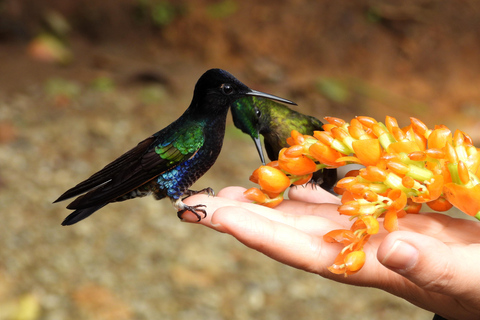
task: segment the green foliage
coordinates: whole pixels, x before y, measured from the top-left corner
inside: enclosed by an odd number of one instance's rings
[[[161,102],[165,99],[166,95],[166,91],[164,87],[156,85],[153,85],[149,86],[143,87],[140,93],[140,99],[143,103],[148,105],[151,104],[156,104]]]
[[[238,10],[238,5],[236,1],[232,0],[224,0],[217,3],[212,4],[207,7],[207,13],[213,18],[222,19],[232,15],[233,14]]]
[[[92,88],[102,92],[106,92],[111,91],[115,89],[115,84],[112,78],[111,78],[107,76],[100,76],[95,79],[90,84]]]
[[[317,81],[317,87],[320,92],[327,98],[335,102],[343,103],[347,101],[350,95],[348,89],[345,84],[340,81],[336,79],[328,78],[322,78]]]
[[[139,21],[151,23],[154,27],[164,27],[170,24],[181,12],[180,7],[177,6],[168,1],[164,0],[138,0],[138,3],[136,7],[136,16]]]
[[[369,7],[366,12],[366,20],[371,23],[377,23],[381,21],[382,20],[382,16],[378,8],[374,7]]]
[[[65,79],[57,78],[50,78],[46,83],[45,87],[46,93],[50,96],[55,98],[61,96],[71,99],[78,96],[80,92],[80,87],[77,83]]]

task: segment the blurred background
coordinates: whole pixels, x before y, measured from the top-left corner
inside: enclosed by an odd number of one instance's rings
[[[383,1],[377,0],[338,1],[170,0],[42,0],[0,0],[0,320],[75,319],[432,319],[432,314],[380,291],[338,284],[275,262],[223,235],[195,225],[180,223],[169,201],[155,201],[151,198],[110,205],[88,219],[71,227],[59,226],[67,214],[66,203],[51,204],[63,192],[95,172],[146,137],[164,127],[181,115],[191,100],[194,84],[204,71],[213,67],[225,68],[250,87],[297,101],[297,110],[321,118],[327,115],[349,119],[356,115],[370,115],[382,122],[387,114],[396,117],[401,125],[408,125],[410,115],[420,118],[429,126],[444,124],[453,130],[460,128],[471,135],[475,142],[480,141],[480,92],[477,80],[480,73],[480,3],[474,0],[454,1],[428,0]],[[241,134],[228,118],[224,148],[214,167],[194,185],[194,190],[209,186],[217,190],[230,185],[253,186],[247,179],[260,162],[250,138]]]

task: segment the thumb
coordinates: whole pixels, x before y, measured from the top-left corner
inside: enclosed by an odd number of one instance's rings
[[[463,301],[470,305],[480,305],[480,290],[475,284],[480,277],[480,271],[476,266],[480,265],[480,249],[479,244],[447,244],[436,238],[412,232],[398,231],[388,235],[378,249],[377,258],[384,266],[408,279],[423,290],[443,294]]]

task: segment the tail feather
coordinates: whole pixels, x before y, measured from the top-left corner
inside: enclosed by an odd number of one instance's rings
[[[72,225],[86,218],[92,214],[96,211],[105,206],[107,204],[101,204],[103,205],[93,206],[88,208],[75,210],[75,211],[68,215],[62,223],[62,226]]]

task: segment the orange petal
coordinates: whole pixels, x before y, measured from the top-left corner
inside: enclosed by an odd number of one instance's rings
[[[288,145],[292,146],[296,144],[295,140],[291,137],[288,137],[286,141]]]
[[[406,135],[401,129],[397,127],[394,127],[390,130],[396,141],[401,141],[406,139]]]
[[[422,151],[426,149],[427,141],[426,137],[421,135],[418,132],[414,131],[412,127],[410,126],[407,127],[403,129],[405,131],[406,137],[407,139],[411,141],[415,141],[420,149]]]
[[[290,179],[281,171],[275,168],[267,166],[261,166],[258,170],[258,182],[262,189],[271,192],[276,193],[280,193],[287,189],[290,185]]]
[[[300,176],[309,174],[316,171],[316,165],[314,161],[303,154],[299,157],[291,158],[286,157],[284,150],[287,149],[282,149],[279,154],[279,164],[280,168],[291,174]]]
[[[352,126],[352,125],[348,127],[348,131],[351,136],[356,139],[360,139],[361,137],[366,135],[365,129],[364,131],[363,128],[358,127],[356,126]]]
[[[331,132],[321,131],[315,131],[314,133],[314,137],[327,146],[331,146],[334,140],[334,138]]]
[[[258,184],[258,178],[259,168],[255,170],[254,171],[250,177],[249,180],[254,183]]]
[[[454,148],[451,144],[447,144],[443,149],[446,155],[446,160],[451,163],[457,163],[458,161],[458,157]]]
[[[465,140],[464,138],[464,144],[467,146],[472,146],[474,145],[473,142],[472,138],[467,134],[464,132],[462,132],[464,136]]]
[[[363,195],[366,190],[369,190],[369,186],[367,183],[363,183],[357,182],[351,185],[350,186],[348,190],[353,193],[356,194]]]
[[[295,185],[302,185],[307,183],[312,179],[313,173],[309,173],[311,174],[308,174],[298,178],[298,180],[296,180],[292,183]],[[328,169],[323,169],[326,170]]]
[[[270,199],[278,198],[277,197],[281,194],[278,192],[272,192],[264,189],[260,190]]]
[[[335,274],[346,274],[346,269],[344,261],[347,254],[351,252],[352,251],[348,250],[344,252],[340,252],[337,256],[334,262],[334,264],[329,267],[328,268],[329,271]]]
[[[398,124],[396,119],[394,117],[386,116],[385,124],[389,132],[390,131],[392,134],[392,128],[398,128]]]
[[[350,185],[356,183],[356,177],[352,176],[348,176],[348,177],[343,178],[337,182],[336,186],[340,188],[348,189]]]
[[[350,122],[350,126],[355,127],[357,127],[363,129],[363,126],[359,120],[355,118],[353,118]]]
[[[402,179],[402,184],[405,188],[409,188],[409,189],[414,187],[414,183],[415,183],[414,179],[408,176],[404,176]]]
[[[345,245],[349,245],[351,243],[356,241],[356,237],[352,231],[351,230],[341,229],[336,229],[338,230],[333,230],[324,235],[323,238],[324,241],[330,243],[341,243]]]
[[[408,213],[413,214],[418,214],[420,211],[422,207],[422,205],[421,203],[417,203],[413,202],[413,200],[409,198],[407,201],[407,205],[404,210]]]
[[[327,123],[328,124],[324,124],[322,127],[325,132],[331,132],[332,129],[336,127],[337,127],[337,126],[333,124]]]
[[[298,157],[302,155],[304,151],[304,147],[301,145],[295,145],[288,148],[284,151],[284,155],[287,157],[292,157],[290,158]],[[282,152],[281,150],[280,152]]]
[[[420,151],[420,149],[418,145],[415,141],[410,141],[406,140],[408,141],[399,141],[392,143],[388,146],[388,152],[391,153],[399,153],[403,152],[408,154],[416,151]]]
[[[359,206],[358,202],[352,201],[351,202],[344,204],[338,207],[337,211],[341,214],[352,216],[358,215],[360,210],[360,204]]]
[[[475,185],[475,186],[470,188],[452,183],[446,183],[443,189],[444,193],[447,200],[456,207],[469,215],[474,216],[478,216],[480,209],[480,184]]]
[[[341,157],[336,160],[337,166],[342,166],[338,164],[340,163],[347,163],[345,162],[356,163],[361,164],[361,160],[358,158],[354,156],[344,156],[346,157]]]
[[[373,125],[374,124],[378,123],[377,122],[374,118],[363,116],[357,116],[356,119],[363,125],[368,128],[371,128]]]
[[[271,199],[267,199],[267,201],[262,205],[264,205],[270,208],[273,208],[277,206],[283,201],[283,197],[276,197],[278,198]]]
[[[304,142],[304,138],[302,134],[296,130],[292,130],[291,132],[291,136],[297,145],[298,144],[302,144]]]
[[[326,116],[326,117],[323,118],[328,122],[337,126],[337,127],[341,127],[345,125],[347,123],[344,120],[339,118]]]
[[[393,200],[392,205],[391,203],[390,208],[394,209],[396,212],[403,209],[407,204],[407,197],[405,193],[399,189],[393,189],[388,193],[388,197],[392,200]]]
[[[342,204],[346,204],[353,201],[357,200],[357,199],[354,194],[349,191],[345,191],[342,196],[341,201]]]
[[[318,142],[310,146],[309,150],[310,154],[323,164],[329,165],[330,166],[337,167],[342,165],[344,164],[338,163],[335,161],[343,155],[339,152],[319,142]]]
[[[365,166],[370,166],[375,165],[379,162],[382,151],[381,149],[380,142],[376,139],[367,139],[363,140],[357,140],[352,143],[352,146],[357,157],[361,162]]]
[[[431,183],[427,184],[427,188],[429,192],[429,198],[433,200],[437,199],[442,193],[444,185],[444,177],[441,175],[436,175],[432,178],[433,180]]]
[[[446,199],[443,197],[439,197],[438,199],[428,202],[427,203],[428,206],[433,210],[441,212],[446,211],[452,208],[452,204]]]
[[[348,253],[344,260],[347,275],[348,274],[352,274],[359,271],[363,266],[365,262],[366,258],[364,251],[354,251],[349,253]]]
[[[451,143],[452,140],[451,135],[451,131],[447,128],[438,128],[433,131],[429,136],[427,140],[429,150],[431,148],[442,149],[447,143]]]
[[[467,167],[463,161],[459,161],[457,166],[460,179],[463,184],[467,184],[470,180],[470,177],[469,172]]]
[[[335,138],[340,141],[342,141],[346,138],[350,136],[349,135],[345,129],[340,127],[338,127],[332,129],[331,132],[334,138]]]
[[[280,168],[278,161],[279,160],[274,160],[276,161],[272,161],[266,164],[266,166],[272,167],[277,169],[281,169]]]
[[[443,150],[439,149],[434,149],[430,148],[430,149],[425,150],[425,154],[429,157],[436,159],[442,159],[445,157],[445,153]]]
[[[409,167],[400,161],[398,160],[392,160],[387,162],[387,168],[393,172],[398,175],[404,175],[410,171]]]
[[[428,128],[423,122],[416,118],[412,117],[410,118],[412,129],[420,135],[422,136],[426,136],[425,135],[428,130]]]
[[[464,144],[465,137],[462,131],[461,131],[457,129],[454,134],[453,141],[454,146],[460,146]]]
[[[386,177],[387,177],[388,173],[386,170],[379,168],[375,166],[369,166],[364,169],[360,170],[360,176],[365,179],[374,182],[381,182],[385,181]]]
[[[427,155],[426,152],[422,151],[415,151],[408,154],[409,159],[415,161],[422,161],[426,160]]]
[[[244,196],[248,199],[261,204],[265,202],[266,198],[265,194],[260,190],[257,188],[250,188],[244,192]]]
[[[370,190],[366,190],[363,195],[363,198],[368,201],[370,202],[374,202],[378,201],[378,197],[377,193],[374,192]]]
[[[373,124],[371,129],[372,129],[376,137],[380,137],[382,135],[386,133],[388,133],[386,129],[382,126],[377,123]]]
[[[397,231],[398,229],[398,221],[397,214],[396,210],[388,210],[385,215],[384,222],[383,224],[385,229],[389,232]]]
[[[379,230],[379,224],[376,218],[370,215],[360,217],[360,218],[365,224],[367,228],[367,233],[372,235],[373,234],[377,234]]]

